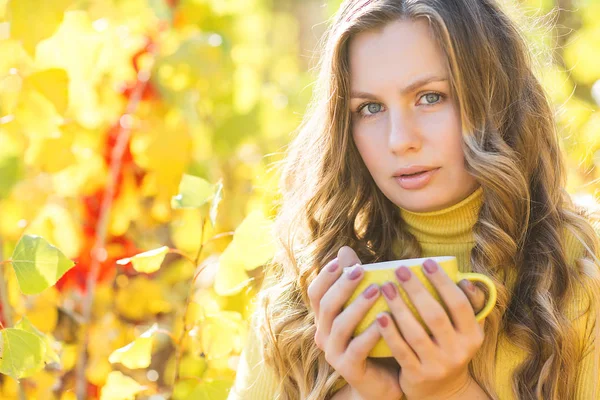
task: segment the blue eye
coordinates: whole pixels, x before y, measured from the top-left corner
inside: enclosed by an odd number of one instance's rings
[[[434,105],[438,103],[443,99],[443,95],[440,93],[434,92],[430,92],[425,94],[419,99],[426,99],[427,103],[421,103],[421,102],[418,104],[422,104],[428,106]]]
[[[359,107],[357,111],[360,116],[364,118],[368,118],[381,111],[382,107],[382,105],[377,103],[371,103],[365,103]],[[364,109],[368,110],[369,114],[364,114],[363,111]]]

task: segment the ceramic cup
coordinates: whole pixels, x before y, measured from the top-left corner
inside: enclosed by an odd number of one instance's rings
[[[345,304],[344,308],[348,306],[370,285],[375,283],[381,286],[388,281],[395,284],[401,297],[411,310],[419,322],[425,329],[427,333],[432,334],[424,322],[406,293],[401,287],[395,274],[395,270],[401,266],[407,266],[417,278],[422,282],[424,286],[444,308],[448,313],[448,308],[441,299],[435,288],[424,274],[422,263],[428,259],[436,261],[440,267],[444,270],[451,280],[457,283],[464,279],[474,282],[480,282],[486,286],[488,294],[484,308],[476,316],[477,321],[484,319],[492,310],[495,305],[497,296],[496,288],[492,280],[483,274],[475,273],[463,273],[459,271],[456,256],[443,256],[441,257],[434,257],[389,261],[362,265],[364,276],[351,297]],[[358,335],[368,328],[375,320],[377,315],[384,311],[391,312],[384,297],[380,296],[356,328],[354,336]],[[382,337],[369,354],[370,357],[392,357],[391,350]],[[348,267],[343,270],[353,269]]]

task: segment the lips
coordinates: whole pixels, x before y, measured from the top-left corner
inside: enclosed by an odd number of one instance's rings
[[[411,166],[403,168],[402,168],[396,171],[393,176],[396,177],[408,177],[413,176],[439,168],[435,167],[427,166],[413,165],[415,166]]]
[[[417,190],[425,188],[430,182],[440,168],[419,167],[416,166],[408,168],[399,171],[394,177],[397,183],[405,190]]]
[[[422,170],[424,171],[420,171],[415,173],[407,174],[403,174],[399,176],[405,177],[403,176],[413,176],[421,174],[425,172],[427,172],[427,170]]]

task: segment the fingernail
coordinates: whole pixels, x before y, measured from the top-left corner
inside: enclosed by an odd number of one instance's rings
[[[385,297],[389,300],[393,300],[396,296],[396,289],[393,283],[389,282],[386,282],[381,288],[382,292],[383,292]]]
[[[389,322],[386,316],[385,315],[381,315],[377,317],[377,321],[379,325],[383,328],[387,327]]]
[[[467,286],[468,290],[469,290],[474,293],[476,290],[476,288],[474,284],[469,281],[467,281]]]
[[[368,299],[370,299],[377,295],[379,292],[379,287],[375,284],[371,284],[363,293],[364,297]]]
[[[336,258],[330,262],[327,268],[327,271],[330,272],[334,272],[338,269],[339,265],[338,258]]]
[[[402,266],[395,271],[396,275],[400,281],[405,282],[406,282],[410,279],[411,275],[410,270],[406,267]]]
[[[354,280],[358,279],[361,276],[363,268],[359,266],[356,266],[351,272],[349,275],[349,279]]]
[[[436,263],[432,260],[428,259],[423,263],[424,269],[425,269],[427,273],[431,274],[436,272],[438,268]]]

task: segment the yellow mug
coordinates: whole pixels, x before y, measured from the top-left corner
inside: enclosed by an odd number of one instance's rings
[[[400,295],[415,316],[418,321],[425,329],[427,333],[431,333],[406,293],[400,285],[394,271],[401,266],[407,266],[417,278],[422,282],[424,286],[443,307],[448,312],[448,308],[442,300],[434,287],[424,273],[422,269],[423,262],[429,259],[436,261],[440,267],[444,270],[451,280],[457,283],[464,279],[485,284],[488,290],[487,300],[485,306],[476,316],[476,320],[480,321],[489,315],[496,303],[497,293],[495,285],[489,277],[478,273],[463,273],[459,271],[456,256],[443,256],[441,257],[432,257],[390,261],[362,265],[365,274],[350,299],[345,303],[344,308],[349,306],[368,286],[375,283],[380,286],[389,281],[395,284]],[[368,328],[375,320],[377,315],[384,311],[391,312],[384,297],[380,296],[354,331],[354,336],[358,335]],[[370,352],[368,357],[392,357],[391,350],[382,337]],[[348,267],[343,270],[353,269]]]

